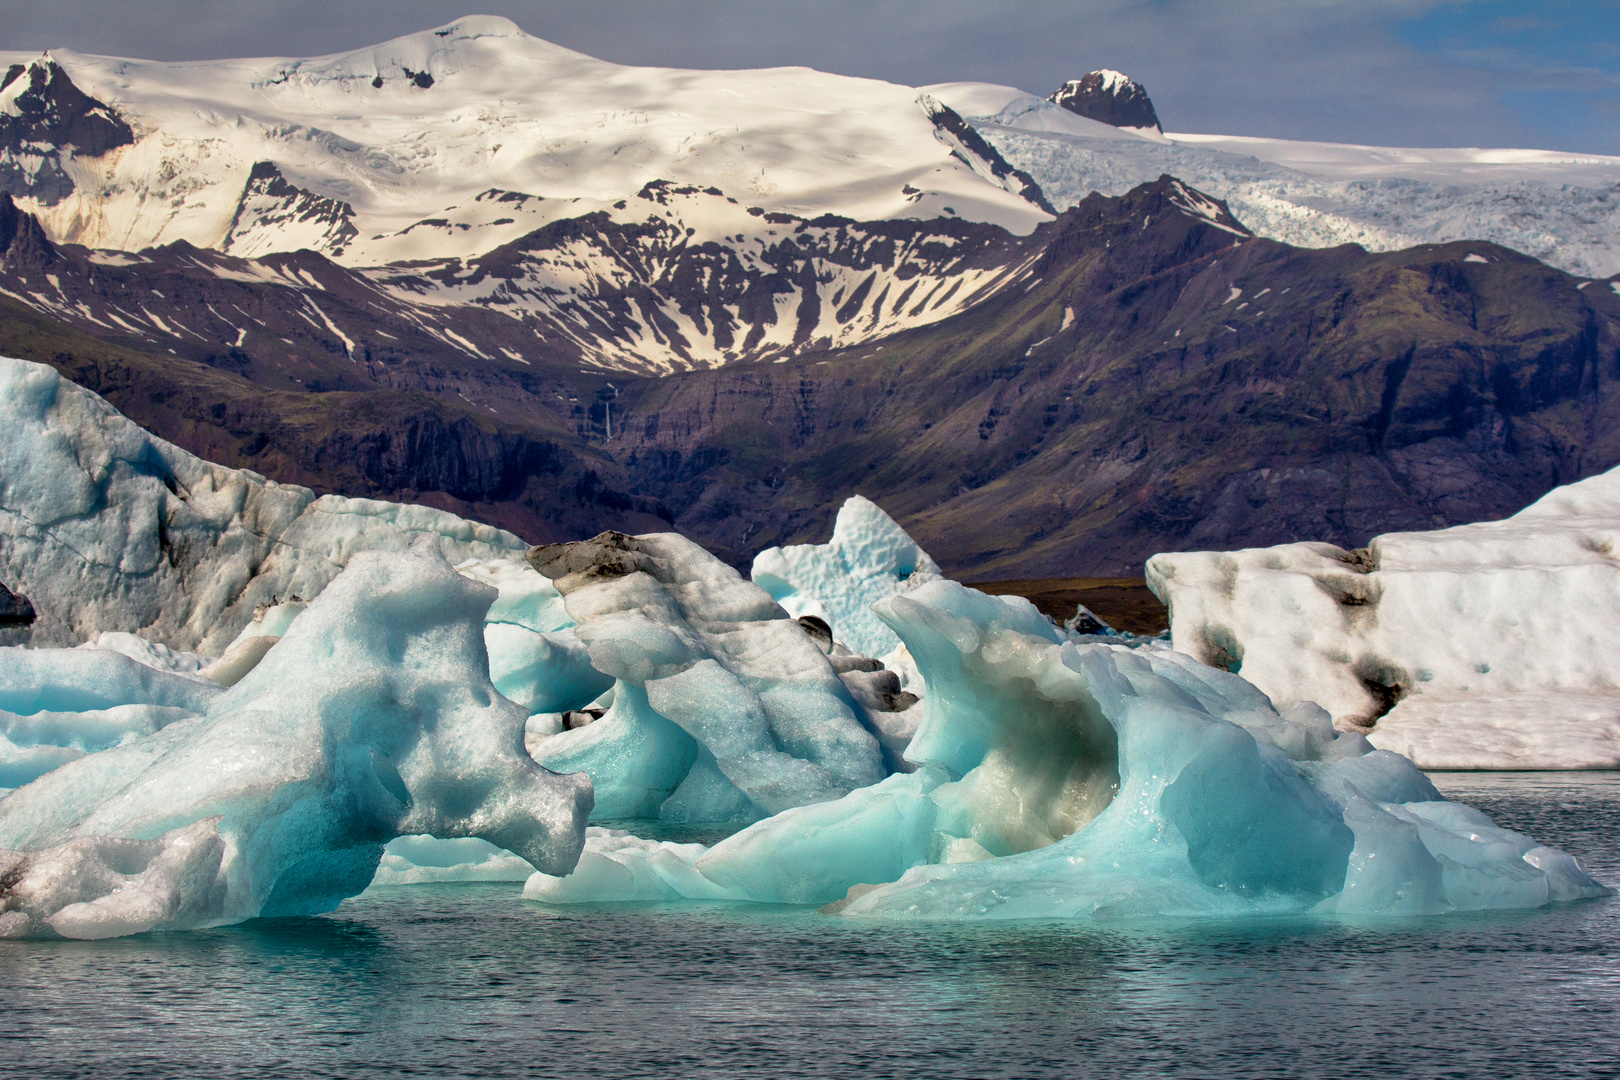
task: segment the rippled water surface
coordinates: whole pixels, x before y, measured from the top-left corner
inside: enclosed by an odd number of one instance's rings
[[[1613,1076],[1620,1072],[1620,900],[1596,900],[1535,913],[1358,925],[1300,920],[1164,925],[1029,924],[953,926],[868,925],[791,909],[635,907],[552,910],[521,902],[515,884],[400,887],[374,890],[325,917],[261,921],[229,929],[98,942],[0,942],[0,1074],[41,1077],[516,1076],[571,1077],[986,1077]],[[1574,852],[1608,884],[1620,883],[1620,774],[1437,775],[1441,788],[1511,826]]]

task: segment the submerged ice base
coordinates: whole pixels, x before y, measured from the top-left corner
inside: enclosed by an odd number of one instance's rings
[[[946,581],[879,604],[878,611],[911,650],[927,683],[924,720],[907,754],[920,767],[831,802],[784,811],[708,848],[643,840],[621,833],[592,829],[575,873],[563,878],[537,872],[524,887],[527,898],[553,903],[687,899],[830,904],[841,914],[927,919],[1208,916],[1309,911],[1358,916],[1406,916],[1494,908],[1520,908],[1608,893],[1567,855],[1491,824],[1481,813],[1444,799],[1410,761],[1334,728],[1323,710],[1305,704],[1280,715],[1265,696],[1242,679],[1167,650],[1066,642],[1026,601],[991,598]]]

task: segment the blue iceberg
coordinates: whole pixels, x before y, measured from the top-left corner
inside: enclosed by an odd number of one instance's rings
[[[1409,760],[1334,729],[1325,711],[1306,703],[1283,713],[1243,679],[1157,646],[1137,648],[1069,642],[1025,600],[989,597],[951,582],[936,582],[878,604],[876,611],[910,649],[927,684],[923,721],[906,755],[919,767],[831,802],[785,810],[709,848],[642,840],[621,832],[591,829],[576,871],[564,878],[537,872],[524,887],[529,899],[558,903],[677,898],[823,904],[839,915],[918,919],[1210,916],[1303,912],[1363,916],[1404,916],[1486,908],[1519,908],[1607,894],[1570,856],[1498,827],[1473,809],[1446,801]]]
[[[592,799],[588,778],[555,776],[523,753],[525,711],[496,692],[489,678],[482,629],[496,591],[460,575],[430,546],[403,552],[359,552],[234,688],[187,699],[148,668],[149,699],[204,707],[153,732],[67,763],[0,800],[0,936],[98,937],[229,923],[254,916],[322,912],[367,887],[389,840],[405,835],[481,838],[553,873],[567,873],[577,857]],[[62,675],[48,704],[101,706],[81,675]],[[58,650],[32,653],[32,659],[70,667],[126,659],[110,652]]]

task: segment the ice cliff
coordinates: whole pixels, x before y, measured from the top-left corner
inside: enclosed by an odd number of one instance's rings
[[[372,549],[402,550],[417,536],[434,535],[452,563],[508,555],[520,558],[526,546],[512,534],[426,507],[330,496],[204,461],[144,431],[101,399],[42,365],[0,356],[0,538],[0,576],[13,591],[28,597],[36,613],[30,636],[34,645],[73,645],[106,631],[132,632],[172,648],[218,655],[251,620],[257,607],[296,596],[311,598],[332,580],[356,551]]]
[[[1175,649],[1240,674],[1282,706],[1309,699],[1327,708],[1338,724],[1364,729],[1375,744],[1411,756],[1421,767],[1473,769],[1615,768],[1620,765],[1620,602],[1620,474],[1617,470],[1556,489],[1510,518],[1427,532],[1385,534],[1357,552],[1315,542],[1237,551],[1160,554],[1147,562],[1147,583],[1169,607]]]

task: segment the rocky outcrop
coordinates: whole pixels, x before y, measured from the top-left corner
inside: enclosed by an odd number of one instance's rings
[[[349,203],[313,192],[288,182],[274,162],[260,161],[253,164],[220,250],[247,257],[284,247],[288,234],[294,234],[305,240],[304,247],[329,253],[333,257],[341,256],[346,245],[359,235],[353,221],[355,212]]]
[[[7,71],[0,92],[0,189],[13,195],[34,197],[46,205],[53,205],[72,193],[75,184],[63,165],[63,152],[95,158],[134,141],[132,129],[119,113],[107,104],[86,95],[48,54],[28,65],[12,65]]]
[[[1089,73],[1078,80],[1070,80],[1047,99],[1078,115],[1122,128],[1147,129],[1163,133],[1154,107],[1143,87],[1120,72],[1105,69]]]
[[[1049,214],[1057,214],[1037,183],[1029,173],[1015,168],[969,124],[955,111],[930,95],[925,94],[918,98],[918,104],[934,125],[937,138],[950,149],[953,155],[984,178],[1025,199]]]

